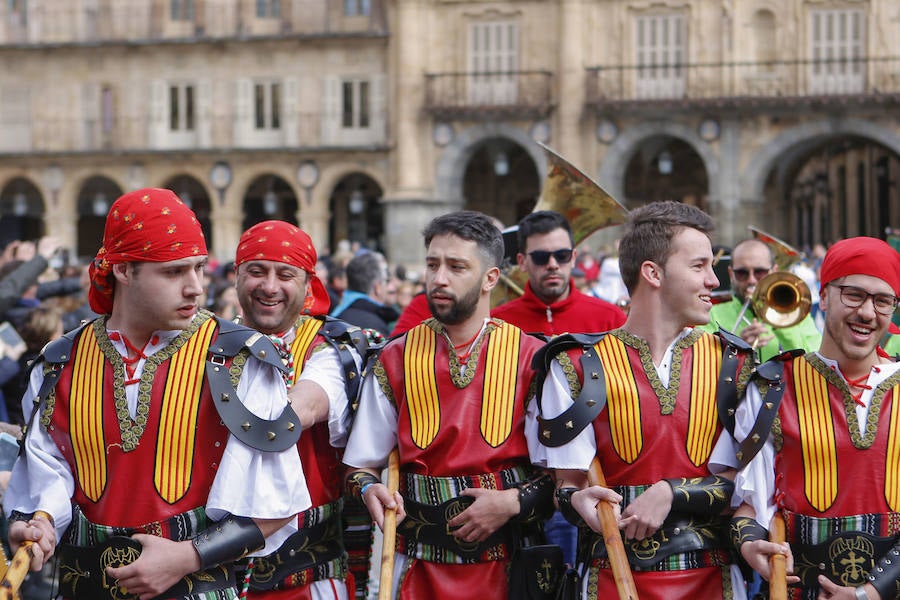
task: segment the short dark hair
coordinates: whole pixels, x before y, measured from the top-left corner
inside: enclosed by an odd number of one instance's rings
[[[382,256],[375,252],[363,252],[353,257],[346,265],[347,286],[348,290],[367,294],[371,294],[375,284],[386,280],[386,262]]]
[[[684,228],[696,229],[709,237],[715,227],[714,222],[708,214],[695,206],[673,201],[664,201],[651,203],[630,211],[625,226],[625,233],[619,243],[619,259],[621,276],[630,294],[634,293],[639,277],[640,267],[643,262],[649,260],[664,266],[672,251],[672,238]]]
[[[477,211],[458,211],[437,217],[430,222],[423,232],[425,247],[429,246],[435,236],[451,234],[466,240],[475,242],[484,259],[486,269],[500,266],[504,256],[504,245],[502,235],[490,217]]]
[[[574,240],[571,226],[564,216],[554,211],[543,210],[530,213],[520,220],[518,226],[517,236],[518,252],[524,252],[528,238],[536,234],[544,234],[549,233],[558,229],[563,229],[568,235],[571,244],[574,246]]]

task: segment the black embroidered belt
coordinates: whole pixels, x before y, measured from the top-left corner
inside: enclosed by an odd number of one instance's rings
[[[727,518],[721,517],[697,519],[682,515],[671,515],[654,535],[642,540],[625,540],[624,544],[628,560],[632,567],[640,571],[660,571],[681,570],[731,564],[731,559],[725,535],[727,531]],[[589,534],[589,546],[588,550],[590,559],[600,561],[600,565],[606,564],[606,549],[601,537],[589,530],[581,528]]]
[[[509,544],[511,536],[508,525],[503,526],[482,542],[468,542],[461,540],[453,535],[454,531],[448,526],[447,522],[463,511],[474,502],[474,498],[467,496],[459,496],[436,506],[420,503],[408,498],[404,498],[404,508],[407,516],[398,526],[397,533],[417,543],[435,546],[447,550],[467,560],[477,560],[483,556],[488,549],[501,544]]]
[[[255,558],[250,583],[252,589],[259,590],[282,589],[292,587],[340,574],[332,569],[323,567],[321,577],[290,577],[296,574],[344,557],[345,551],[342,536],[341,514],[339,510],[327,510],[331,505],[313,508],[309,511],[318,511],[318,516],[325,519],[300,529],[289,537],[276,552],[264,557]],[[310,522],[308,517],[304,522]],[[340,506],[339,502],[333,504]]]
[[[131,538],[123,536],[114,536],[97,546],[89,547],[60,544],[57,550],[60,572],[59,583],[61,596],[72,598],[90,598],[94,600],[128,600],[138,598],[120,587],[117,581],[106,574],[106,567],[119,567],[133,563],[141,554],[141,544]],[[162,598],[188,597],[191,595],[236,587],[232,569],[225,566],[219,566],[211,569],[190,574],[185,577],[158,597]]]
[[[816,544],[806,544],[795,541],[791,542],[791,547],[794,557],[794,573],[800,577],[804,586],[818,587],[817,576],[821,574],[841,586],[858,587],[867,582],[867,576],[881,557],[888,553],[898,540],[898,536],[880,537],[857,531],[846,531],[828,537],[824,542]]]

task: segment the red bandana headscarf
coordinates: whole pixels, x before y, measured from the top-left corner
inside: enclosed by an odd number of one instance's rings
[[[838,241],[829,248],[822,262],[820,273],[820,284],[822,289],[829,283],[841,277],[855,274],[868,275],[881,279],[891,286],[896,296],[900,296],[900,253],[882,240],[869,237],[855,237]]]
[[[271,220],[258,223],[243,233],[240,239],[235,260],[235,267],[252,260],[265,260],[283,263],[299,268],[307,273],[307,295],[302,309],[304,314],[317,315],[326,314],[331,302],[323,284],[315,274],[315,267],[317,260],[317,254],[310,237],[298,227],[283,221]]]
[[[111,272],[112,265],[131,262],[166,262],[196,256],[204,256],[208,254],[202,230],[192,210],[182,203],[175,193],[168,189],[147,188],[130,192],[117,199],[112,206],[106,220],[102,245],[89,268],[90,279],[89,302],[92,310],[100,314],[110,314],[113,306],[114,277]]]

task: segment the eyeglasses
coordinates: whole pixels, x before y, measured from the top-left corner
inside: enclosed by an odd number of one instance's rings
[[[732,272],[735,279],[742,282],[748,280],[751,270],[747,268],[733,268]],[[752,272],[756,280],[760,280],[771,272],[771,268],[753,268]]]
[[[870,298],[872,298],[874,310],[881,315],[891,315],[896,308],[898,302],[898,298],[889,294],[876,294],[870,293],[863,289],[854,286],[830,284],[840,290],[840,298],[843,304],[850,308],[859,308]]]
[[[528,253],[529,256],[534,264],[540,266],[548,265],[551,255],[558,264],[565,264],[571,261],[573,254],[573,249],[560,249],[555,251],[537,250]]]

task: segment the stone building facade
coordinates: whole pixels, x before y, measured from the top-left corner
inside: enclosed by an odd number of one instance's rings
[[[345,238],[384,250],[392,262],[418,266],[422,259],[421,229],[433,216],[463,207],[482,210],[511,225],[535,206],[546,166],[538,141],[546,143],[591,176],[627,207],[664,198],[699,204],[718,220],[718,242],[729,245],[747,235],[751,224],[802,248],[858,234],[882,236],[886,227],[900,227],[900,126],[895,118],[900,91],[900,5],[879,0],[525,0],[498,2],[451,0],[11,0],[0,5],[0,242],[47,233],[59,236],[80,256],[90,256],[98,246],[105,209],[120,192],[142,185],[170,187],[190,202],[206,226],[214,255],[229,258],[244,227],[268,217],[298,222],[324,250]],[[592,238],[606,244],[618,235],[614,227]]]

